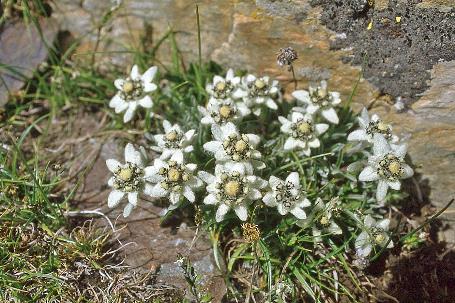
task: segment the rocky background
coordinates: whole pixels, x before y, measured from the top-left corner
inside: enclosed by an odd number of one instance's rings
[[[288,94],[293,88],[291,75],[286,69],[278,67],[275,60],[277,49],[291,45],[300,55],[295,67],[299,88],[306,88],[309,83],[326,79],[331,87],[339,90],[346,101],[360,78],[353,100],[356,109],[366,106],[394,125],[396,133],[409,138],[409,154],[418,174],[407,185],[418,207],[430,202],[440,209],[455,196],[455,75],[455,0],[250,0],[207,0],[198,2],[200,9],[203,60],[213,60],[225,66],[261,74],[268,74],[282,81]],[[197,59],[197,31],[194,0],[124,0],[114,19],[99,33],[101,38],[96,56],[98,64],[120,66],[126,70],[133,57],[130,53],[132,46],[153,45],[170,29],[176,32],[177,43],[187,63]],[[72,58],[76,60],[86,60],[94,51],[98,35],[98,28],[103,16],[114,4],[109,0],[59,0],[52,3],[52,15],[41,23],[48,43],[57,37],[63,41],[80,39],[80,44]],[[9,24],[0,30],[0,62],[20,66],[25,76],[30,76],[33,69],[45,59],[45,48],[35,32],[15,24]],[[0,105],[5,103],[8,90],[12,92],[21,88],[20,77],[2,72],[6,81],[0,84]],[[442,241],[455,242],[455,233],[449,227],[440,236]],[[157,56],[165,62],[169,60],[169,45],[162,45]],[[455,205],[444,214],[445,223],[455,223]],[[150,264],[145,260],[135,259],[134,265]],[[184,242],[169,234],[177,246]],[[99,176],[108,179],[101,164]]]

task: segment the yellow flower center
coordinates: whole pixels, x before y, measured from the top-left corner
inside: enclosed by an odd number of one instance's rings
[[[237,196],[240,191],[240,183],[237,181],[230,181],[225,184],[224,189],[225,194],[231,197],[233,197]]]
[[[218,82],[215,86],[216,90],[221,91],[223,91],[226,87],[226,83],[222,81],[220,82]]]
[[[309,123],[306,122],[302,122],[298,124],[298,131],[303,134],[309,134],[311,131],[311,127]]]
[[[317,94],[320,99],[324,99],[327,95],[327,91],[323,89],[318,89],[318,90]]]
[[[246,150],[248,146],[246,142],[242,140],[240,140],[236,142],[235,146],[235,150],[238,152],[242,152]]]
[[[381,121],[377,124],[377,126],[378,130],[383,131],[387,131],[388,129],[388,125],[385,123]]]
[[[263,80],[259,79],[256,79],[255,82],[255,86],[259,89],[261,89],[265,87],[266,85],[266,84]]]
[[[394,161],[390,162],[390,163],[388,167],[389,171],[393,174],[399,174],[401,169],[401,164],[397,161]]]
[[[377,244],[381,244],[385,239],[385,236],[383,234],[380,234],[376,235],[374,239]]]
[[[220,116],[224,118],[229,118],[231,114],[231,109],[228,105],[224,105],[220,107],[219,112]]]
[[[131,93],[134,89],[134,85],[132,81],[126,81],[123,85],[122,90],[123,88],[123,92],[127,94]]]
[[[178,182],[181,176],[181,175],[180,171],[174,168],[170,168],[168,172],[168,177],[169,181],[174,182]]]
[[[168,133],[167,132],[166,136],[165,136],[168,141],[175,141],[177,138],[177,133],[176,131],[172,131]]]
[[[128,181],[132,178],[133,174],[133,172],[131,168],[123,168],[119,171],[118,176],[119,178],[124,181]]]
[[[320,224],[323,225],[327,225],[329,223],[329,219],[325,216],[322,216],[320,220]]]

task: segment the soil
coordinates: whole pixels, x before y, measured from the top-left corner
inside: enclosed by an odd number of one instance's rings
[[[334,49],[352,48],[352,56],[345,57],[344,61],[356,65],[362,65],[364,77],[376,86],[384,94],[388,94],[394,97],[402,97],[405,103],[415,101],[420,94],[427,88],[430,75],[429,71],[436,62],[455,60],[455,8],[444,12],[434,8],[421,8],[417,6],[423,0],[389,0],[387,9],[379,9],[374,6],[374,1],[360,0],[313,0],[312,5],[318,5],[322,7],[321,22],[330,29],[338,33],[338,38],[330,45]]]

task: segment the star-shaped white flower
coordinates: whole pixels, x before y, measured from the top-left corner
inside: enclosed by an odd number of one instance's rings
[[[297,224],[302,227],[312,226],[312,232],[315,242],[319,242],[322,241],[321,234],[328,234],[337,235],[342,234],[341,228],[334,222],[333,217],[333,212],[339,202],[339,198],[338,197],[331,199],[328,203],[324,203],[322,199],[318,197],[315,202],[311,216],[303,220],[298,221]]]
[[[267,182],[260,178],[248,173],[243,165],[239,163],[225,165],[217,165],[215,168],[215,175],[202,171],[197,174],[207,185],[206,189],[208,194],[204,199],[204,203],[208,205],[217,205],[218,207],[216,214],[216,221],[221,222],[230,209],[234,210],[241,221],[246,221],[248,214],[248,206],[251,202],[262,198],[260,190],[266,186]]]
[[[284,145],[284,150],[288,151],[296,149],[301,149],[305,155],[310,156],[311,154],[311,148],[317,148],[321,145],[318,137],[329,129],[329,124],[319,123],[314,123],[311,116],[303,114],[299,112],[292,112],[289,120],[284,117],[280,116],[278,120],[282,123],[281,130],[282,132],[290,135]]]
[[[148,193],[152,197],[167,197],[171,203],[175,208],[183,195],[188,201],[193,203],[195,200],[194,190],[202,186],[203,184],[201,180],[195,175],[197,165],[192,163],[185,163],[174,155],[167,162],[160,159],[155,159],[154,165],[145,169],[145,179],[149,182],[156,183]]]
[[[389,228],[390,221],[389,219],[385,219],[377,221],[368,214],[364,219],[364,223],[363,230],[356,239],[354,244],[356,251],[357,256],[362,257],[367,257],[371,252],[373,248],[377,245],[381,247],[387,246],[387,248],[393,248],[393,243],[390,239],[389,243],[389,236],[387,232]]]
[[[184,153],[188,153],[193,151],[192,141],[195,135],[195,130],[193,129],[188,131],[184,133],[178,124],[171,125],[170,121],[164,120],[163,122],[163,126],[165,133],[163,134],[154,135],[154,139],[158,146],[152,147],[155,151],[161,152],[160,159],[166,160],[173,156],[177,161],[182,162],[184,158]]]
[[[277,207],[278,212],[283,216],[289,213],[289,212],[299,219],[306,219],[306,214],[303,208],[311,205],[310,201],[304,195],[301,190],[299,175],[297,172],[293,172],[288,175],[285,181],[284,181],[272,175],[269,179],[269,185],[272,190],[266,193],[262,200],[268,207]]]
[[[133,209],[137,206],[139,192],[148,192],[153,186],[144,179],[144,167],[141,153],[134,148],[132,144],[128,143],[125,148],[125,164],[121,164],[120,162],[114,159],[109,159],[105,161],[108,168],[114,175],[109,179],[108,184],[113,189],[108,198],[108,207],[113,208],[117,206],[125,195],[127,195],[128,203],[124,209],[123,216],[128,217]]]
[[[398,137],[392,134],[392,127],[381,120],[377,114],[373,114],[371,118],[369,117],[367,109],[363,108],[359,117],[358,116],[358,121],[360,128],[351,132],[348,136],[348,141],[366,141],[370,143],[373,143],[374,134],[378,133],[383,135],[385,138],[391,142],[398,142]]]
[[[275,80],[272,81],[268,76],[261,77],[257,77],[250,74],[242,78],[242,91],[241,95],[246,106],[253,110],[254,115],[259,116],[261,112],[261,108],[265,106],[273,110],[277,110],[278,108],[276,101],[280,101],[281,97],[279,86],[279,82]]]
[[[206,90],[211,97],[212,98],[220,100],[233,98],[234,99],[241,97],[241,94],[239,86],[240,82],[240,77],[236,77],[233,70],[229,69],[227,72],[226,77],[224,78],[218,75],[214,75],[213,82],[206,85]]]
[[[129,78],[123,79],[118,79],[114,81],[114,85],[118,90],[117,94],[112,98],[109,104],[110,107],[115,109],[115,113],[120,113],[126,110],[123,121],[128,122],[132,119],[137,108],[139,106],[146,108],[151,108],[153,105],[152,99],[148,94],[156,90],[158,85],[151,83],[157,71],[156,65],[148,69],[144,74],[140,74],[137,65],[133,65]]]
[[[376,195],[377,200],[380,205],[383,205],[389,187],[395,190],[400,190],[401,184],[400,180],[411,177],[414,174],[412,168],[403,161],[407,151],[407,148],[405,144],[399,145],[390,145],[382,134],[374,134],[373,153],[368,160],[368,164],[362,171],[359,176],[359,180],[364,182],[373,181],[379,181],[378,184]]]
[[[260,137],[253,134],[241,134],[233,123],[229,122],[224,125],[220,126],[216,124],[212,125],[212,134],[215,140],[208,142],[203,145],[203,148],[214,155],[217,161],[221,163],[236,162],[244,165],[248,173],[253,174],[253,168],[260,169],[264,168],[265,164],[257,159],[261,159],[261,153],[255,149],[260,141]]]
[[[231,99],[218,100],[218,99],[211,98],[206,107],[199,106],[198,108],[200,112],[203,116],[200,123],[207,125],[217,124],[221,125],[230,122],[237,121],[250,114],[251,112],[249,108],[242,102],[235,102]]]
[[[339,119],[337,113],[333,107],[341,103],[340,93],[336,92],[329,92],[327,89],[327,81],[321,81],[320,86],[316,87],[309,86],[309,91],[303,90],[298,90],[293,92],[292,95],[296,98],[298,102],[307,107],[303,108],[295,108],[299,111],[304,111],[309,114],[313,115],[318,112],[328,121],[334,124],[339,124]]]

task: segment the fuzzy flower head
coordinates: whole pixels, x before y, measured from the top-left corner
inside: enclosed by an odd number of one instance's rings
[[[312,233],[314,238],[316,242],[322,241],[321,234],[328,234],[337,235],[342,234],[342,230],[336,223],[333,219],[334,215],[338,210],[338,205],[340,201],[338,197],[332,199],[326,204],[322,199],[318,197],[314,205],[313,212],[311,217],[300,221],[296,223],[302,227],[306,227],[312,224]]]
[[[256,116],[259,116],[261,112],[261,107],[265,106],[273,110],[277,110],[278,108],[277,103],[274,101],[278,101],[281,97],[280,92],[279,85],[278,81],[274,80],[273,81],[267,76],[261,77],[257,77],[251,74],[242,78],[243,95],[243,100],[247,106],[251,109]]]
[[[258,225],[252,223],[246,222],[241,225],[242,230],[242,234],[245,241],[249,243],[253,243],[256,242],[260,239],[261,233],[259,228]]]
[[[362,171],[359,176],[359,180],[364,182],[373,181],[379,181],[376,194],[377,201],[381,204],[383,204],[389,187],[395,190],[400,190],[401,186],[400,180],[411,177],[413,175],[413,171],[411,167],[405,163],[404,159],[407,149],[406,145],[390,145],[382,134],[374,134],[373,153],[368,160],[368,164]]]
[[[178,124],[171,125],[170,121],[164,120],[163,122],[163,126],[165,133],[163,134],[154,135],[154,139],[158,146],[152,148],[162,153],[159,159],[165,160],[175,155],[175,157],[179,162],[183,162],[183,154],[186,153],[192,152],[193,150],[192,142],[195,135],[195,130],[190,130],[184,133]]]
[[[239,91],[240,77],[235,77],[233,69],[228,69],[227,73],[225,78],[221,77],[222,76],[215,75],[212,83],[207,84],[206,90],[211,97],[215,99],[221,100],[231,98],[240,98]]]
[[[304,111],[311,115],[320,112],[325,119],[331,123],[335,124],[339,124],[339,119],[337,113],[333,107],[341,103],[340,93],[336,92],[329,92],[327,88],[327,81],[321,81],[320,86],[315,87],[311,86],[309,87],[309,91],[301,90],[294,91],[292,94],[297,100],[300,103],[307,107],[303,108],[300,108],[300,111]]]
[[[281,131],[289,136],[284,145],[284,150],[288,151],[296,149],[301,149],[305,155],[310,156],[311,154],[311,148],[317,148],[321,145],[318,137],[329,129],[329,124],[315,123],[309,115],[304,115],[299,112],[292,112],[289,120],[284,117],[280,116],[279,120],[282,124]]]
[[[293,172],[288,175],[285,181],[284,181],[272,175],[269,179],[269,185],[272,190],[266,193],[262,200],[268,207],[277,207],[278,212],[283,216],[289,213],[289,212],[299,219],[306,219],[306,214],[303,208],[311,205],[310,201],[305,196],[302,192],[299,179],[299,175],[297,172]]]
[[[246,167],[248,172],[252,174],[253,168],[261,169],[265,167],[264,163],[258,160],[261,158],[261,153],[255,149],[260,141],[259,136],[252,134],[241,134],[239,132],[234,124],[230,122],[222,126],[216,125],[212,125],[212,134],[215,140],[208,142],[203,145],[203,148],[214,155],[217,161],[222,163],[233,162],[241,163]]]
[[[398,142],[398,137],[392,134],[392,127],[388,124],[384,122],[380,119],[378,115],[373,114],[371,118],[369,117],[367,109],[364,107],[358,119],[360,128],[352,132],[348,135],[348,141],[366,141],[373,144],[374,135],[379,134],[383,135],[388,141],[393,142]]]
[[[228,211],[232,208],[241,221],[246,221],[248,214],[247,206],[254,200],[259,200],[262,196],[260,190],[266,186],[267,182],[256,176],[248,174],[244,165],[238,163],[228,165],[217,165],[215,168],[215,176],[201,170],[198,175],[207,185],[206,189],[208,194],[204,199],[204,203],[208,205],[217,205],[218,207],[216,214],[216,221],[221,222]]]
[[[117,206],[125,195],[127,194],[128,202],[124,209],[123,217],[128,217],[133,209],[137,206],[138,198],[139,193],[143,191],[146,192],[151,189],[151,185],[144,178],[144,168],[141,153],[134,148],[132,144],[127,144],[125,148],[125,164],[122,164],[114,159],[108,159],[106,162],[107,167],[114,175],[109,179],[108,184],[113,189],[108,198],[108,207],[113,208]]]
[[[214,99],[210,99],[206,107],[200,107],[198,108],[203,117],[201,120],[201,123],[207,125],[217,124],[221,125],[225,124],[229,122],[237,121],[250,114],[251,112],[249,108],[242,102],[235,102],[231,99],[226,99],[220,100]]]
[[[188,201],[193,202],[195,201],[194,189],[200,188],[203,184],[201,180],[195,175],[196,168],[197,168],[196,164],[189,163],[185,164],[181,159],[177,158],[174,153],[170,160],[166,161],[159,159],[155,159],[154,165],[145,169],[145,179],[152,183],[156,183],[148,194],[153,197],[168,197],[173,207],[176,206],[179,202],[183,195]]]
[[[364,229],[359,235],[355,241],[355,247],[357,256],[362,257],[367,257],[372,251],[373,247],[377,246],[391,248],[393,247],[393,243],[389,237],[388,232],[390,221],[389,219],[385,219],[377,221],[368,214],[364,219]]]
[[[120,113],[126,110],[123,121],[128,122],[132,119],[137,108],[139,106],[146,108],[151,108],[153,104],[151,97],[147,95],[157,89],[157,85],[151,82],[155,76],[157,69],[156,65],[150,68],[141,76],[137,65],[133,65],[130,76],[125,79],[118,79],[114,81],[114,85],[118,90],[117,94],[112,98],[109,104],[110,107],[115,109],[115,113]]]
[[[293,62],[298,59],[298,55],[296,51],[291,47],[288,47],[284,48],[280,48],[279,52],[277,54],[277,63],[279,66],[292,65]]]

